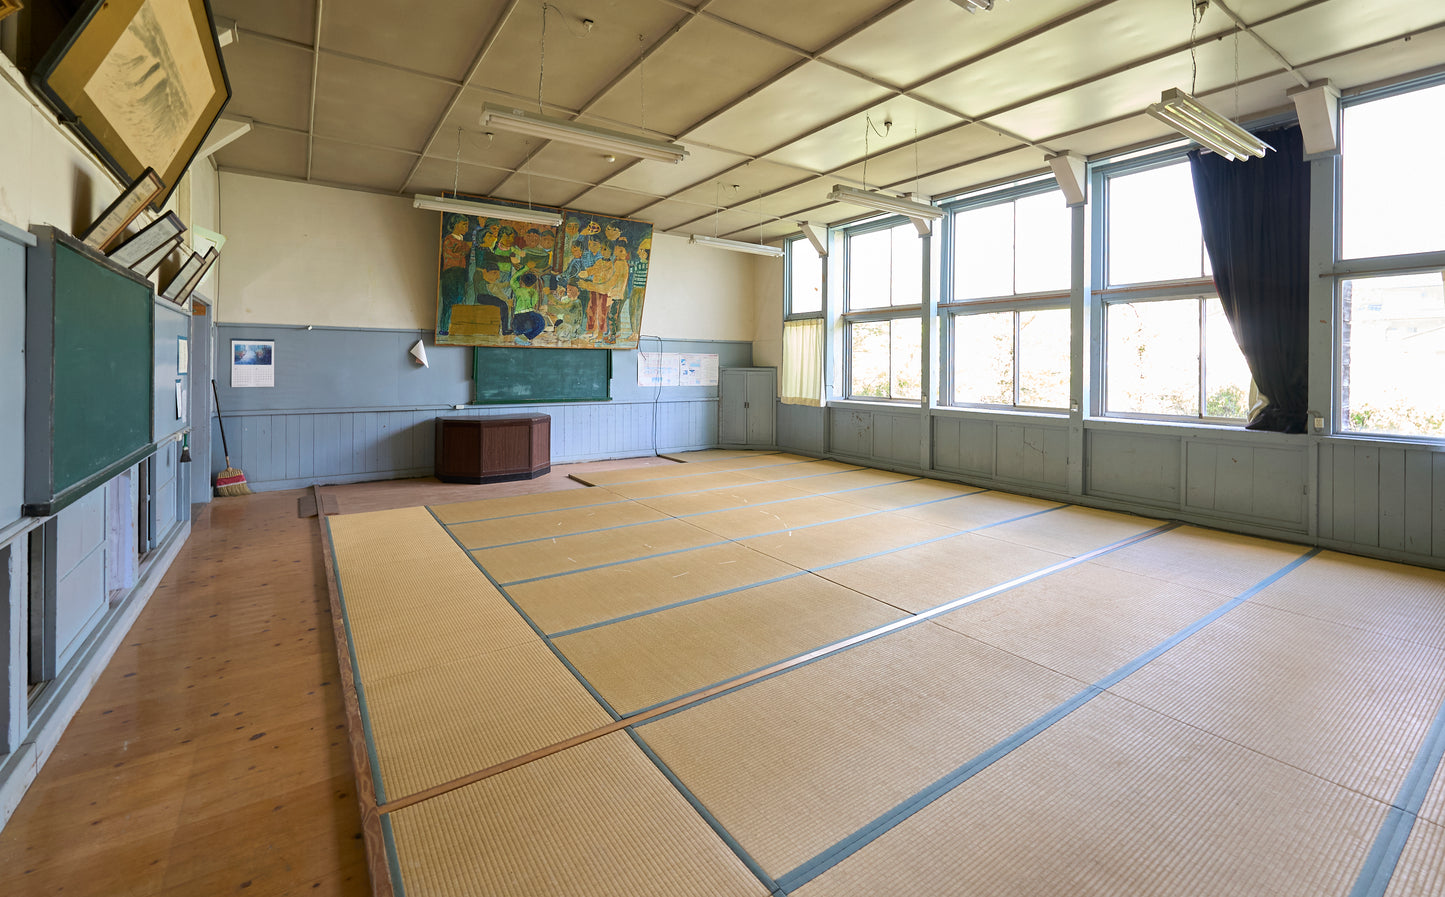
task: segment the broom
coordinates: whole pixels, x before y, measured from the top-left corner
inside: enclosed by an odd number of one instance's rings
[[[229,454],[224,431],[224,425],[219,406],[219,400],[214,380],[212,380],[213,396],[216,402],[216,411],[222,439],[226,465],[225,469],[219,473],[216,481],[215,492],[216,496],[237,496],[251,494],[252,490],[248,487],[244,473],[239,469],[230,466]]]

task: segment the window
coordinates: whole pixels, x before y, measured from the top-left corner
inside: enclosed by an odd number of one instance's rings
[[[1338,320],[1338,427],[1343,432],[1445,438],[1445,393],[1439,386],[1445,366],[1445,219],[1439,211],[1445,204],[1445,174],[1419,154],[1422,147],[1436,146],[1445,135],[1445,84],[1348,105],[1342,113],[1341,207],[1340,258],[1369,258],[1368,273],[1337,276]]]
[[[844,327],[846,337],[849,397],[872,399],[921,401],[922,397],[922,306],[923,286],[922,255],[919,235],[910,222],[893,220],[845,232],[846,272]]]
[[[1104,355],[1104,412],[1114,414],[1225,422],[1240,422],[1248,415],[1251,375],[1216,294],[1201,232],[1189,163],[1177,156],[1162,163],[1133,163],[1105,177],[1105,284],[1098,293],[1103,305]]]
[[[785,301],[786,305],[785,315],[790,318],[802,315],[821,315],[823,311],[822,287],[823,281],[823,260],[810,241],[804,238],[796,238],[785,242],[787,276]]]
[[[786,242],[785,320],[783,330],[782,363],[780,374],[781,401],[786,404],[822,405],[823,333],[823,259],[806,238],[795,238]]]
[[[965,203],[950,215],[951,257],[949,302],[945,302],[950,396],[952,404],[1067,409],[1070,392],[1071,313],[1068,307],[1071,276],[1071,215],[1060,190],[1035,191],[998,200],[996,195],[979,204]]]

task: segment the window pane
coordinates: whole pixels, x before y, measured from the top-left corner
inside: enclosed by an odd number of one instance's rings
[[[1072,215],[1060,190],[1019,199],[1016,204],[1016,267],[1015,292],[1026,293],[1067,290],[1071,283],[1071,256],[1070,239]]]
[[[850,395],[857,397],[887,397],[890,386],[890,329],[888,321],[851,324],[849,328],[850,348]]]
[[[1202,238],[1188,162],[1184,162],[1112,178],[1108,181],[1108,280],[1112,285],[1201,277],[1203,261]]]
[[[790,278],[789,312],[795,314],[822,311],[822,265],[821,258],[808,239],[791,241],[788,245],[788,258]]]
[[[886,307],[890,304],[891,271],[892,263],[892,239],[890,231],[877,231],[848,237],[849,279],[847,293],[848,308],[852,310]]]
[[[1252,377],[1218,297],[1211,297],[1206,303],[1205,342],[1205,417],[1244,419],[1249,411],[1249,394]]]
[[[1014,355],[1013,324],[1014,313],[1008,312],[954,316],[953,321],[954,340],[953,349],[953,378],[954,402],[961,403],[1013,404]]]
[[[1440,273],[1345,280],[1342,284],[1342,405],[1344,430],[1445,437],[1445,391],[1440,387],[1445,366],[1445,284]]]
[[[1445,85],[1347,107],[1342,116],[1342,256],[1366,257],[1445,249],[1445,175],[1424,148],[1441,146],[1445,138]]]
[[[965,211],[954,217],[954,248],[953,265],[955,273],[953,299],[960,300],[1012,295],[1014,291],[1014,207],[1011,202]]]
[[[921,339],[921,321],[917,318],[904,318],[891,321],[892,377],[892,398],[921,399],[922,346]]]
[[[922,300],[921,244],[919,235],[910,223],[891,229],[892,243],[892,306],[920,304]]]
[[[1108,411],[1198,416],[1199,352],[1199,300],[1193,299],[1147,302],[1109,304],[1106,315],[1107,361],[1106,407]]]
[[[1071,334],[1070,310],[1061,308],[1023,312],[1019,313],[1019,406],[1067,409],[1069,405]]]

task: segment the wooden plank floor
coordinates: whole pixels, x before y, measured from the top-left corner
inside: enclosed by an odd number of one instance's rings
[[[248,895],[298,894],[362,897],[371,893],[348,751],[317,520],[297,518],[298,490],[220,499],[200,508],[189,540],[0,836],[0,894],[15,897],[47,894]],[[325,487],[344,513],[583,487],[567,478],[569,472],[677,462],[648,458],[561,466],[539,480],[487,486],[460,486],[424,479]]]

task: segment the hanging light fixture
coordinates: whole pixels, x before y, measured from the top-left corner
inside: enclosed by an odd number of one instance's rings
[[[652,140],[602,128],[489,103],[484,105],[480,120],[483,127],[563,142],[611,153],[670,163],[680,162],[689,155],[688,150],[678,144]]]
[[[971,14],[981,11],[991,11],[994,6],[995,0],[953,0],[954,3],[967,11]]]
[[[453,212],[481,218],[493,218],[520,222],[555,226],[560,225],[563,216],[558,212],[529,208],[524,208],[452,197],[417,194],[414,198],[414,208],[447,212]]]
[[[912,218],[926,220],[937,220],[942,218],[945,212],[939,207],[928,203],[924,203],[873,191],[866,191],[842,185],[835,185],[826,198],[832,201],[848,203],[881,212],[904,215]]]
[[[690,243],[709,247],[749,253],[773,257],[780,257],[784,255],[784,251],[781,247],[745,242],[694,234],[690,238]]]
[[[1162,92],[1160,102],[1147,107],[1147,113],[1231,161],[1248,157],[1263,157],[1272,147],[1248,131],[1203,104],[1194,97],[1178,88],[1172,88]]]

